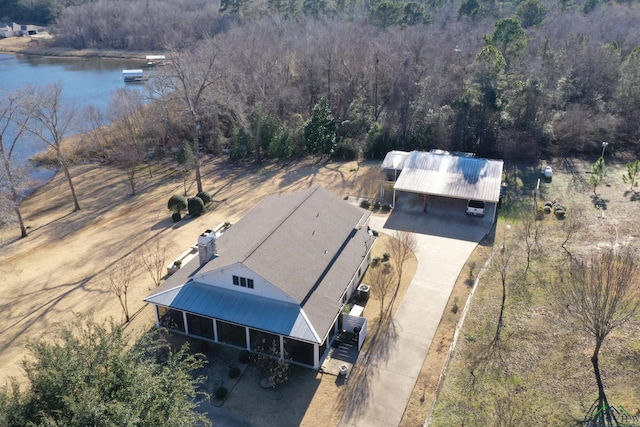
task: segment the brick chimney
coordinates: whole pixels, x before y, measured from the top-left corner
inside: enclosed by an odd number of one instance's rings
[[[214,256],[218,255],[217,251],[216,242],[215,232],[211,230],[207,230],[199,236],[197,246],[198,247],[199,261],[201,266],[205,264]]]

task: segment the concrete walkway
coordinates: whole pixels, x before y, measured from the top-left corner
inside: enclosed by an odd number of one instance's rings
[[[417,271],[400,305],[389,329],[383,338],[386,350],[360,358],[357,363],[368,363],[366,374],[360,380],[366,384],[357,385],[352,401],[348,403],[339,427],[398,426],[400,422],[456,280],[471,253],[490,228],[490,219],[465,217],[464,210],[450,210],[445,205],[440,209],[430,203],[429,213],[424,213],[420,210],[395,211],[388,218],[372,217],[370,225],[372,229],[391,234],[396,230],[413,232],[417,241]],[[462,212],[462,215],[451,215],[451,212]]]

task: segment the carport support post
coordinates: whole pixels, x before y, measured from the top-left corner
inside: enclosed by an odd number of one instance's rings
[[[423,212],[427,212],[428,203],[427,202],[428,195],[425,192],[423,195]]]
[[[495,224],[497,213],[498,202],[494,203],[494,207],[493,214],[492,224]]]
[[[393,199],[392,208],[395,209],[396,195],[396,190],[394,185],[393,195]]]

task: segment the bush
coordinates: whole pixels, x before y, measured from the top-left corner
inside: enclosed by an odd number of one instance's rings
[[[564,219],[566,215],[566,208],[563,206],[559,205],[555,207],[554,212],[557,218],[562,219]]]
[[[535,215],[535,219],[538,220],[543,220],[545,216],[545,212],[543,207],[538,207],[536,210]]]
[[[249,363],[251,357],[251,353],[247,350],[241,350],[238,356],[239,363],[245,364]]]
[[[231,368],[230,367],[228,374],[229,378],[234,379],[239,377],[241,373],[241,369],[235,366]]]
[[[332,157],[343,161],[351,161],[356,159],[356,152],[350,147],[343,145],[341,145],[336,148],[337,149],[333,152]]]
[[[370,209],[371,205],[369,201],[368,200],[364,200],[360,203],[360,207],[364,209]]]
[[[384,203],[383,205],[382,203],[381,209],[383,212],[387,212],[391,210],[391,205],[388,203]]]
[[[381,207],[381,203],[377,201],[373,204],[373,208],[376,210],[379,210]]]
[[[389,261],[390,258],[390,254],[385,252],[383,255],[382,260],[382,262],[386,262]]]
[[[208,192],[204,191],[197,193],[196,197],[200,198],[203,202],[205,206],[209,205],[212,201],[212,197],[211,196]]]
[[[270,158],[275,159],[279,159],[284,160],[290,158],[294,152],[294,148],[293,139],[289,130],[282,128],[276,132],[274,138],[270,141],[267,152]]]
[[[181,195],[173,195],[169,200],[167,205],[168,209],[174,212],[179,212],[187,208],[187,201],[185,197]]]
[[[180,212],[174,212],[171,217],[173,221],[173,222],[177,222],[181,221],[182,217]]]
[[[193,216],[198,216],[202,215],[203,212],[204,214],[204,207],[205,207],[204,203],[202,199],[196,196],[196,197],[189,199],[188,204],[188,210],[190,215]]]
[[[228,390],[223,386],[221,386],[216,389],[214,394],[216,399],[221,400],[225,399],[226,398],[228,394]]]
[[[377,267],[380,263],[381,260],[380,257],[375,256],[371,261],[371,266],[373,267]]]

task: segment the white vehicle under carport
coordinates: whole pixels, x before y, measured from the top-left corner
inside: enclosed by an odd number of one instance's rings
[[[485,203],[484,201],[474,200],[468,200],[467,204],[466,213],[467,215],[478,216],[482,217],[485,213]]]

